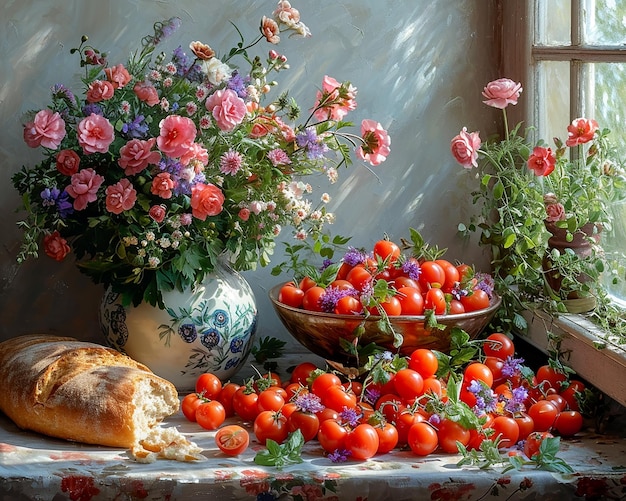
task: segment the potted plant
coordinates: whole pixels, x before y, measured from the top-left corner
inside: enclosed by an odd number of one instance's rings
[[[483,90],[486,105],[502,109],[505,135],[482,141],[478,132],[468,132],[466,127],[451,141],[451,151],[455,159],[475,177],[478,186],[471,194],[480,211],[458,226],[463,235],[478,234],[479,243],[490,250],[496,289],[503,299],[503,306],[496,319],[502,328],[527,330],[522,311],[539,306],[554,313],[592,309],[598,300],[603,308],[608,303],[603,286],[597,277],[614,266],[601,251],[601,233],[612,228],[610,205],[626,196],[626,181],[622,165],[609,141],[610,130],[600,128],[595,120],[579,118],[567,125],[565,141],[555,137],[554,149],[542,140],[533,141],[533,128],[523,129],[521,123],[510,129],[507,120],[506,107],[516,104],[523,90],[521,84],[504,78],[490,82]],[[583,252],[577,252],[577,246],[585,247]]]

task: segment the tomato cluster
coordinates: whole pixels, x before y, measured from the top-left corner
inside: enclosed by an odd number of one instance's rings
[[[429,260],[403,256],[399,246],[390,240],[378,240],[370,253],[352,250],[344,256],[335,273],[323,278],[306,276],[297,283],[293,281],[284,284],[279,290],[278,301],[292,307],[313,311],[341,314],[364,314],[380,315],[383,311],[387,316],[412,315],[423,315],[429,310],[437,315],[456,314],[485,309],[490,305],[491,293],[490,277],[486,275],[476,276],[472,267],[466,264],[456,264],[441,258]],[[372,302],[372,290],[381,290],[375,285],[385,283],[382,296]]]
[[[435,452],[458,453],[458,442],[468,449],[480,449],[484,440],[491,440],[500,449],[518,447],[529,458],[536,454],[542,440],[555,434],[570,436],[579,432],[584,424],[575,395],[585,389],[582,382],[568,379],[566,375],[549,365],[542,366],[534,373],[516,360],[514,342],[505,334],[493,333],[484,340],[479,357],[463,365],[456,374],[440,375],[440,359],[437,353],[427,349],[417,349],[409,357],[399,357],[386,353],[379,356],[377,378],[371,377],[373,370],[361,381],[349,380],[334,372],[321,369],[311,362],[303,362],[295,367],[288,381],[282,382],[277,374],[269,373],[240,385],[230,382],[222,385],[213,374],[203,374],[198,380],[195,393],[187,395],[182,401],[182,410],[187,418],[210,430],[218,429],[215,443],[227,454],[237,455],[248,447],[250,428],[259,443],[264,444],[270,439],[280,444],[294,431],[300,430],[305,441],[316,440],[332,460],[340,457],[361,460],[399,448],[408,449],[421,457]],[[243,426],[229,424],[220,428],[225,417],[239,416]],[[459,408],[471,414],[474,420],[460,419]]]

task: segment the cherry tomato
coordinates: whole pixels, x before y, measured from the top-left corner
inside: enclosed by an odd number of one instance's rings
[[[554,423],[559,412],[555,404],[547,400],[539,400],[530,406],[527,412],[528,414],[533,420],[535,427],[535,431],[541,432],[550,430],[554,424]]]
[[[437,448],[439,444],[437,431],[432,426],[426,422],[419,422],[412,425],[408,432],[407,442],[412,452],[417,455],[422,456],[426,456],[434,452]]]
[[[408,444],[408,437],[409,431],[414,424],[425,421],[425,417],[417,412],[414,412],[405,408],[399,412],[394,422],[398,433],[398,445],[401,447]]]
[[[302,362],[295,367],[291,374],[290,379],[290,383],[299,383],[303,385],[307,385],[312,372],[318,368],[314,363],[310,362]]]
[[[441,284],[441,288],[446,292],[450,292],[456,284],[460,282],[460,275],[458,270],[455,265],[448,261],[444,259],[438,259],[434,262],[439,265],[444,271],[445,278],[443,283]]]
[[[438,369],[438,359],[432,350],[424,348],[419,348],[411,352],[408,363],[408,367],[418,372],[424,378],[434,376]]]
[[[235,415],[232,402],[234,393],[241,387],[236,383],[228,382],[224,384],[220,393],[217,397],[217,400],[221,402],[224,407],[226,413],[226,417],[231,417]]]
[[[184,397],[181,403],[181,408],[183,413],[188,420],[192,422],[196,422],[196,413],[197,409],[201,404],[207,400],[198,397],[200,396],[195,393],[190,393]]]
[[[373,278],[370,272],[363,266],[357,265],[350,270],[345,278],[359,291],[363,291],[364,288],[372,282]]]
[[[211,373],[204,373],[199,376],[196,381],[195,386],[196,393],[202,394],[202,395],[211,400],[217,398],[222,389],[222,383],[220,379],[215,375]]]
[[[259,443],[265,445],[268,438],[280,444],[286,440],[289,432],[287,424],[287,418],[280,412],[270,410],[266,410],[258,414],[254,421],[253,428],[254,433]]]
[[[363,310],[363,306],[360,300],[353,296],[343,296],[336,302],[334,312],[335,314],[348,315],[360,314]]]
[[[571,380],[566,388],[559,393],[566,401],[569,409],[574,410],[580,411],[579,404],[576,395],[583,392],[585,388],[585,384],[580,381],[576,380]]]
[[[514,418],[507,416],[496,416],[491,426],[494,431],[493,438],[500,438],[499,447],[502,448],[506,448],[511,447],[517,443],[519,436],[519,428],[518,424]]]
[[[355,290],[353,285],[348,281],[344,279],[337,279],[330,283],[329,287],[340,290]]]
[[[446,274],[442,267],[434,261],[424,261],[420,266],[421,274],[420,272],[419,283],[426,291],[429,287],[440,288],[445,282]]]
[[[262,391],[258,394],[257,405],[259,412],[268,411],[276,411],[280,410],[285,403],[285,398],[277,390],[271,388]]]
[[[326,389],[321,397],[322,402],[325,406],[335,410],[335,411],[340,412],[346,407],[350,409],[355,409],[357,402],[357,396],[352,392],[347,390],[341,385],[331,385]]]
[[[446,313],[447,306],[444,292],[439,288],[431,288],[425,293],[424,308],[426,310],[433,310],[436,315],[442,315]]]
[[[330,419],[321,422],[318,431],[317,439],[324,450],[330,453],[339,450],[345,449],[345,439],[348,433],[347,429],[335,420]]]
[[[302,308],[308,311],[312,311],[321,312],[322,308],[320,301],[321,296],[325,293],[325,289],[319,286],[313,286],[305,291],[302,302]]]
[[[457,441],[466,446],[468,445],[470,438],[470,432],[459,423],[446,419],[444,419],[439,423],[437,435],[438,435],[439,446],[444,452],[451,453],[458,453]]]
[[[580,412],[573,410],[566,410],[560,412],[555,420],[554,427],[559,434],[563,436],[573,436],[581,430],[583,426],[583,418]]]
[[[412,279],[403,275],[401,275],[393,279],[393,286],[398,290],[404,287],[408,287],[416,289],[421,293],[421,288],[418,281]]]
[[[484,291],[480,289],[474,289],[471,294],[465,296],[461,296],[460,300],[465,309],[466,312],[478,311],[489,307],[490,301],[488,294]]]
[[[318,284],[311,277],[307,276],[305,276],[300,282],[298,287],[305,292],[312,287],[316,286]]]
[[[408,368],[401,369],[397,372],[393,381],[397,394],[406,399],[413,399],[423,394],[423,378],[418,371]]]
[[[552,434],[548,432],[543,432],[535,431],[530,434],[527,438],[524,444],[524,453],[530,460],[538,452],[541,444],[546,438],[553,438]]]
[[[323,421],[330,419],[338,421],[340,420],[340,416],[339,412],[329,407],[325,407],[322,411],[316,413],[320,422],[320,426]]]
[[[304,441],[307,442],[317,437],[320,424],[319,418],[314,413],[299,410],[295,410],[287,419],[287,425],[290,433],[298,429],[299,429],[304,437]]]
[[[369,459],[375,455],[379,446],[379,438],[377,433],[373,426],[364,423],[358,425],[346,435],[345,444],[346,450],[350,451],[350,457],[359,460]]]
[[[483,363],[491,370],[493,378],[493,385],[497,386],[507,380],[507,377],[502,374],[505,362],[501,359],[497,357],[492,356],[488,356],[484,359]]]
[[[414,287],[406,287],[397,288],[398,295],[396,296],[400,303],[401,309],[401,315],[423,315],[424,311],[424,299],[419,289]]]
[[[280,288],[278,296],[278,301],[289,306],[296,308],[300,308],[302,305],[302,303],[305,292],[294,284],[293,282],[288,282]]]
[[[387,316],[397,316],[402,313],[402,309],[400,300],[395,296],[393,296],[383,302],[381,302],[379,306],[383,309]],[[370,314],[375,315],[380,315],[381,313],[377,307],[370,307]]]
[[[554,368],[549,365],[543,365],[537,369],[536,374],[537,384],[541,385],[543,381],[547,381],[548,386],[555,389],[560,390],[561,384],[565,382],[567,378],[566,375]]]
[[[518,425],[519,431],[518,441],[526,439],[534,430],[534,422],[528,414],[523,412],[515,415],[515,419]]]
[[[209,430],[215,430],[224,423],[226,416],[225,410],[222,404],[216,400],[211,400],[203,403],[196,409],[196,422],[203,428]]]
[[[449,309],[448,313],[452,315],[465,313],[465,308],[462,303],[458,300],[454,298],[450,300]]]
[[[492,371],[488,366],[482,363],[478,362],[472,362],[465,368],[464,373],[464,383],[468,385],[475,380],[484,382],[490,389],[493,385],[494,380]]]
[[[384,261],[391,263],[395,262],[400,255],[401,254],[401,250],[399,246],[393,242],[389,240],[382,239],[376,242],[373,247],[373,255],[380,257]]]
[[[502,333],[492,333],[487,337],[483,346],[483,351],[485,355],[499,358],[505,361],[507,357],[515,355],[515,348],[513,342],[508,336]]]
[[[253,422],[259,412],[258,407],[258,394],[255,392],[245,387],[247,386],[242,386],[234,393],[232,401],[234,412],[245,421]]]
[[[341,266],[340,266],[336,276],[336,280],[337,279],[345,280],[349,271],[354,267],[345,262],[342,262]]]
[[[392,422],[396,422],[399,412],[403,411],[405,407],[402,402],[402,399],[395,393],[386,393],[380,396],[376,402],[375,408],[382,413],[387,421]]]
[[[436,395],[440,397],[443,395],[443,386],[441,380],[434,376],[424,378],[424,383],[423,394],[427,395],[430,394]]]
[[[396,427],[390,423],[385,422],[378,425],[374,426],[374,428],[378,436],[379,442],[378,448],[376,454],[383,454],[389,452],[395,448],[398,442],[398,433]]]
[[[216,444],[222,452],[228,455],[235,456],[240,454],[249,446],[249,432],[242,427],[237,425],[228,425],[221,428],[216,432],[215,439]]]
[[[321,398],[323,397],[324,393],[330,386],[337,385],[341,385],[341,379],[335,374],[330,372],[326,372],[319,375],[315,378],[311,384],[311,389],[312,393],[313,393]]]
[[[565,410],[568,404],[565,398],[561,395],[557,393],[555,393],[547,395],[545,399],[550,401],[554,404],[555,404],[559,412]]]

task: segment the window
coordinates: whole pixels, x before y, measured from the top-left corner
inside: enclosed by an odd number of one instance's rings
[[[595,118],[601,126],[611,128],[613,141],[618,146],[626,159],[626,1],[620,0],[501,0],[503,27],[503,74],[524,83],[526,109],[516,110],[517,118],[535,126],[538,138],[564,137],[565,124],[577,117]],[[603,236],[603,246],[608,253],[623,252],[626,239],[626,202],[613,206],[616,214],[614,229]],[[615,300],[626,306],[626,285],[612,286],[607,283],[611,294]]]

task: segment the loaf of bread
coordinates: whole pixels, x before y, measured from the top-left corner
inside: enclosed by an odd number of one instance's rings
[[[136,460],[147,462],[160,457],[182,460],[200,459],[200,449],[173,428],[161,428],[163,419],[177,412],[180,404],[177,392],[172,383],[155,375],[147,367],[116,351],[97,344],[82,342],[70,337],[56,337],[45,335],[25,335],[0,343],[0,409],[20,428],[67,440],[129,449]]]

